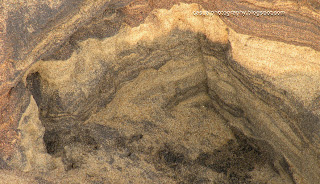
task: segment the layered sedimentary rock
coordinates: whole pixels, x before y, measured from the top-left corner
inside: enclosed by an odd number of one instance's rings
[[[2,175],[12,176],[5,179],[9,183],[13,181],[67,183],[73,182],[86,183],[299,183],[318,183],[320,170],[319,84],[319,1],[313,1],[225,1],[111,1],[102,0],[98,1],[73,1],[39,2],[27,1],[22,4],[5,1],[2,7],[1,47],[0,120],[0,167],[11,171],[4,170]],[[281,10],[286,12],[281,16],[242,16],[194,15],[194,11],[207,10]],[[29,173],[19,177],[21,171]]]

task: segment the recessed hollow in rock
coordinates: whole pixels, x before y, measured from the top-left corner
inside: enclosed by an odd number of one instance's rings
[[[162,180],[164,178],[178,182],[194,183],[198,181],[209,182],[250,183],[256,180],[249,173],[253,172],[263,173],[267,176],[261,180],[276,180],[284,182],[295,182],[290,170],[278,163],[279,159],[285,159],[279,154],[273,151],[272,146],[267,142],[260,142],[239,133],[239,127],[233,126],[239,121],[249,121],[241,105],[241,100],[237,93],[237,87],[231,78],[222,78],[226,75],[234,76],[228,62],[233,62],[227,57],[231,46],[210,42],[204,35],[175,29],[169,35],[150,42],[141,42],[137,46],[133,46],[105,54],[101,51],[107,48],[113,51],[114,43],[110,41],[88,40],[79,52],[66,61],[41,61],[27,78],[29,89],[36,100],[39,107],[40,118],[46,130],[43,138],[48,153],[56,158],[61,158],[64,165],[64,169],[68,172],[75,169],[84,171],[99,167],[116,168],[121,173],[129,173],[135,170],[143,177],[146,168],[153,167],[154,176],[147,179],[146,181]],[[109,164],[101,163],[98,159],[107,159],[111,155],[116,158]],[[98,43],[99,47],[95,47],[95,52],[90,55],[86,52],[86,48],[91,48]],[[215,72],[215,68],[223,68],[226,73],[222,75]],[[97,170],[95,174],[102,176],[104,170]],[[227,116],[216,108],[223,108]],[[104,100],[104,103],[91,103]],[[137,180],[144,180],[138,176]]]
[[[19,83],[4,96],[17,105],[17,109],[5,106],[7,112],[20,115],[9,119],[13,122],[6,130],[10,130],[1,144],[9,145],[11,154],[5,153],[0,166],[16,168],[38,176],[34,180],[64,183],[76,182],[97,183],[281,183],[313,183],[318,180],[319,162],[319,119],[317,113],[318,72],[317,59],[320,53],[310,48],[260,38],[264,35],[241,35],[227,25],[225,19],[217,16],[197,17],[188,12],[201,8],[196,4],[181,4],[151,12],[149,8],[157,6],[150,2],[133,3],[122,9],[127,2],[107,2],[100,0],[90,4],[90,0],[79,4],[80,11],[63,19],[63,13],[57,17],[57,22],[56,32],[45,29],[47,36],[36,48],[24,48],[25,56],[23,52],[15,54],[26,60],[16,65],[20,70],[12,76],[19,76]],[[107,10],[97,15],[93,12],[94,6],[109,6]],[[146,20],[143,24],[133,28],[119,22],[134,23],[138,20]],[[142,8],[141,15],[135,19],[126,14],[131,9],[136,16]],[[310,37],[299,40],[303,45],[309,43]],[[25,100],[18,102],[18,96]],[[258,21],[252,17],[252,22]]]

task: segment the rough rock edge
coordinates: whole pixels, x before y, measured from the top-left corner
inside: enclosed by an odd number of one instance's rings
[[[44,172],[52,170],[56,167],[56,161],[53,157],[48,154],[44,144],[43,137],[45,130],[39,118],[39,112],[38,107],[33,97],[31,96],[29,105],[26,110],[23,114],[19,122],[18,131],[21,138],[18,144],[20,148],[17,150],[12,159],[9,163],[11,167],[17,168],[22,171],[27,172],[33,171],[34,172]]]

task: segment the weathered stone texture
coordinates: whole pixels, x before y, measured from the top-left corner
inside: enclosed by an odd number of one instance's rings
[[[108,0],[90,1],[24,1],[19,2],[2,1],[0,23],[0,167],[7,170],[0,171],[0,179],[7,175],[6,183],[18,181],[64,183],[76,182],[83,183],[283,183],[318,183],[320,170],[319,77],[320,46],[319,41],[319,2],[315,0],[299,2],[295,1],[200,1],[153,1],[149,0],[125,1]],[[246,16],[242,17],[204,16],[194,16],[192,11],[205,10],[257,10],[282,10],[287,13],[283,16]],[[19,177],[21,171],[28,172]]]

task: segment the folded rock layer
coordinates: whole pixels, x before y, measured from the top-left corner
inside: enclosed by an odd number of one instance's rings
[[[319,1],[313,1],[222,1],[130,1],[63,1],[29,2],[22,5],[6,0],[3,6],[0,42],[1,57],[0,110],[0,167],[5,169],[14,168],[15,172],[26,171],[32,174],[25,179],[67,183],[74,181],[124,183],[214,183],[318,183],[320,170],[319,79],[319,34]],[[195,15],[195,11],[238,10],[245,11],[261,10],[286,11],[283,16],[239,16]],[[12,177],[8,182],[19,179]],[[62,176],[66,171],[69,177]],[[44,176],[41,172],[50,173]]]

